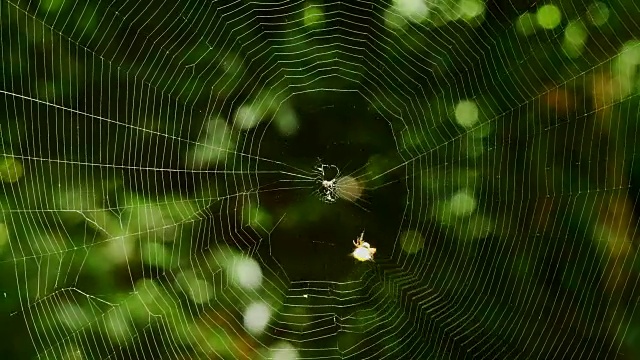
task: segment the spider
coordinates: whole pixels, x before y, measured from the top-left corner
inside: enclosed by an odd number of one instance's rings
[[[332,165],[326,165],[320,164],[316,167],[316,171],[319,176],[319,181],[321,185],[320,193],[322,198],[324,202],[332,203],[336,201],[339,197],[338,193],[337,182],[339,180],[340,172],[336,166]],[[335,172],[335,174],[331,180],[326,180],[329,171]]]
[[[373,261],[373,257],[376,251],[376,248],[372,248],[369,243],[365,242],[363,238],[364,238],[364,230],[355,242],[354,240],[353,243],[356,247],[351,255],[357,260],[362,261]]]

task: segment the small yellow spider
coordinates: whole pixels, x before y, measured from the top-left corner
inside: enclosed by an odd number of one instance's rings
[[[354,240],[353,243],[356,247],[354,251],[352,252],[351,256],[360,261],[373,261],[373,257],[376,251],[376,248],[372,248],[369,243],[365,242],[363,238],[364,236],[364,230],[355,242]]]

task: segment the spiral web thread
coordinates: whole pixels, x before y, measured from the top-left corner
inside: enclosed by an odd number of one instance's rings
[[[34,356],[44,359],[146,358],[399,359],[448,358],[596,358],[616,354],[631,341],[627,331],[634,322],[636,280],[627,268],[637,264],[634,217],[625,213],[632,182],[619,169],[633,166],[636,128],[619,110],[638,101],[640,50],[633,14],[640,14],[637,5],[561,1],[528,8],[495,9],[481,0],[406,0],[386,4],[363,1],[206,1],[29,2],[12,0],[1,4],[3,77],[1,92],[7,115],[2,121],[2,269],[15,279],[4,295],[16,305],[7,318],[31,340]],[[324,193],[314,163],[289,151],[285,143],[307,126],[300,108],[347,107],[350,98],[364,99],[363,118],[377,118],[385,138],[368,140],[377,151],[365,154],[366,162],[348,172],[364,193],[346,202],[335,194],[328,204],[309,194]],[[316,205],[326,213],[344,211],[366,219],[329,240],[305,228]],[[561,169],[577,162],[553,143],[558,139],[609,154],[607,167],[595,164],[606,155],[592,154],[574,171],[590,180],[563,179]],[[348,257],[353,241],[367,225],[381,231],[367,231],[364,238],[377,248],[376,261],[358,263]],[[347,131],[349,120],[367,132],[365,119],[329,119],[319,135],[328,144]],[[549,267],[548,257],[570,248],[570,258],[593,263],[591,269]],[[588,292],[554,292],[538,279],[553,276],[585,286]],[[376,212],[385,196],[394,200],[402,215],[389,220]],[[304,257],[318,276],[308,277],[287,262],[289,257]],[[543,242],[543,238],[566,239],[577,227],[590,229],[581,242]],[[337,255],[350,260],[349,272],[337,275],[330,272]],[[546,151],[563,159],[540,164]],[[615,144],[599,140],[603,133],[615,137]],[[284,204],[273,198],[299,194]],[[590,106],[578,91],[592,94]],[[319,225],[343,229],[338,223]]]

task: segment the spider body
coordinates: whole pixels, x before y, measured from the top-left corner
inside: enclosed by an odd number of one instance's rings
[[[355,242],[354,240],[353,243],[356,247],[352,253],[351,256],[360,261],[373,261],[373,257],[376,251],[376,248],[371,247],[370,244],[364,241],[364,230]]]
[[[337,182],[339,178],[340,172],[336,166],[332,165],[323,165],[321,164],[316,167],[316,170],[319,175],[319,181],[321,185],[320,191],[322,200],[329,203],[333,203],[337,200],[339,196],[337,186]],[[334,175],[329,181],[327,172],[334,172]]]
[[[315,171],[318,175],[315,181],[319,183],[320,185],[319,189],[317,190],[322,200],[328,203],[334,203],[339,199],[346,200],[355,203],[362,195],[364,187],[361,179],[353,176],[353,173],[342,177],[340,170],[334,165],[325,165],[321,163],[315,167]]]

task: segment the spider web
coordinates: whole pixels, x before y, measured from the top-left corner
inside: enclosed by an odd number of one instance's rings
[[[10,1],[1,3],[2,103],[1,224],[4,353],[13,358],[65,359],[310,358],[395,359],[456,358],[633,358],[639,354],[640,321],[636,315],[638,271],[635,198],[638,170],[635,165],[640,61],[639,7],[632,2],[510,2],[474,0],[320,1]],[[364,239],[377,249],[374,262],[358,262],[348,255],[364,229]]]

